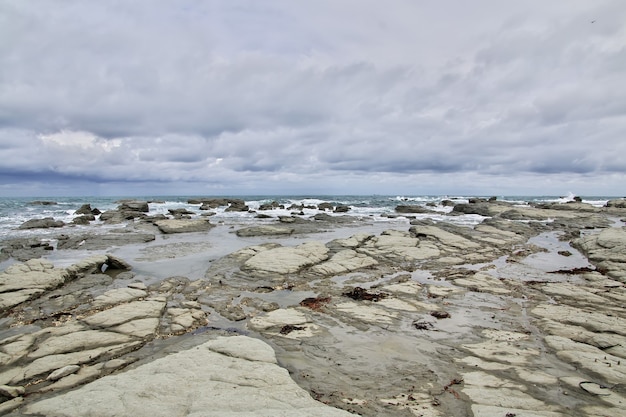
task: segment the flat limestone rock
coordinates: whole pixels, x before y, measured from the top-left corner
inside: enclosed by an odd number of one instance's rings
[[[162,220],[155,222],[155,224],[161,232],[166,234],[179,233],[199,232],[206,231],[215,226],[205,219],[169,219],[167,220]]]
[[[313,265],[328,259],[328,249],[322,242],[308,242],[295,247],[279,247],[262,251],[248,259],[242,267],[242,269],[254,272],[266,272],[282,274],[295,273],[305,267]]]
[[[165,307],[165,300],[150,299],[143,301],[135,301],[127,304],[123,304],[101,312],[94,314],[83,319],[83,321],[93,327],[106,328],[123,324],[135,320],[150,318],[156,318],[160,317],[162,312]]]
[[[28,356],[33,359],[40,358],[45,356],[79,351],[126,343],[133,340],[129,336],[113,332],[90,330],[86,330],[73,333],[50,337],[40,344],[39,348],[30,353]]]
[[[55,268],[51,262],[41,259],[32,259],[26,262],[12,265],[0,273],[0,311],[9,308],[34,298],[46,292],[54,289],[76,278],[82,274],[95,271],[106,264],[117,269],[131,269],[126,263],[114,257],[107,255],[94,255],[66,268]]]
[[[146,296],[147,292],[140,289],[128,288],[117,288],[108,291],[101,295],[95,298],[93,304],[92,303],[93,308],[99,308],[129,302]]]
[[[446,231],[436,226],[413,226],[410,230],[418,236],[422,235],[432,237],[436,239],[446,246],[450,246],[459,249],[475,249],[480,247],[481,245],[471,241],[461,236]]]
[[[439,248],[428,242],[420,242],[419,239],[408,236],[392,234],[388,234],[375,237],[367,241],[363,246],[358,249],[359,252],[364,253],[375,258],[403,261],[409,261],[422,260],[436,257],[440,255]]]
[[[51,262],[40,259],[33,259],[21,264],[10,265],[6,270],[0,273],[0,309],[10,308],[46,291],[57,287],[63,284],[70,276],[66,270],[62,269],[55,269]]]
[[[341,312],[366,323],[378,325],[389,325],[398,315],[398,313],[388,311],[382,308],[376,307],[372,305],[365,305],[353,302],[345,302],[337,305],[336,309]]]
[[[276,365],[272,349],[262,341],[244,336],[235,336],[211,341],[186,351],[178,352],[122,373],[103,377],[80,388],[52,398],[29,404],[21,411],[23,415],[44,415],[52,417],[99,417],[129,415],[140,417],[260,416],[329,417],[352,416],[348,412],[330,407],[312,399],[309,394],[294,383],[286,370]]]
[[[294,228],[266,225],[261,225],[263,226],[258,226],[243,228],[236,231],[237,236],[242,237],[265,236],[288,235],[292,234],[295,230]]]
[[[317,265],[311,268],[311,271],[325,275],[337,275],[353,271],[359,269],[379,264],[376,260],[364,254],[360,254],[352,249],[347,249],[339,252],[334,255],[327,261]]]
[[[297,326],[306,324],[308,320],[306,316],[303,312],[292,308],[287,309],[280,309],[272,311],[262,316],[258,316],[251,319],[249,323],[250,327],[257,330],[263,330],[278,326],[288,325]]]
[[[547,411],[541,410],[534,410],[520,409],[507,407],[477,404],[473,404],[471,408],[475,416],[488,417],[501,417],[507,415],[511,415],[529,417],[562,417],[565,415],[560,412]]]
[[[488,274],[481,272],[479,272],[470,277],[454,279],[454,283],[457,285],[468,288],[473,291],[485,292],[500,295],[505,294],[509,294],[510,290],[505,287],[500,280]]]
[[[567,324],[580,326],[588,330],[595,332],[605,332],[618,334],[622,336],[626,336],[625,320],[620,317],[613,315],[609,315],[600,311],[591,311],[564,305],[540,304],[531,311],[534,315]]]

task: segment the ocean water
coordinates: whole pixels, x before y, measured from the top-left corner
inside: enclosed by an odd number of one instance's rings
[[[189,204],[189,199],[208,198],[224,198],[229,196],[157,196],[115,197],[86,197],[22,198],[0,198],[0,240],[16,237],[24,237],[34,234],[59,233],[60,229],[65,233],[84,230],[94,231],[93,225],[98,226],[105,231],[107,227],[98,220],[87,226],[74,226],[57,229],[20,230],[19,226],[26,221],[32,219],[49,217],[69,223],[77,216],[75,212],[84,204],[89,204],[103,212],[117,208],[121,200],[138,200],[149,201],[150,215],[167,214],[170,209],[184,208],[200,215],[206,212],[199,210],[200,204]],[[316,206],[325,202],[350,206],[348,213],[326,213],[339,216],[344,215],[366,217],[375,222],[390,221],[390,216],[396,216],[395,207],[399,205],[417,205],[427,207],[434,212],[427,214],[416,214],[418,218],[428,218],[438,221],[447,221],[463,224],[476,224],[484,219],[479,215],[445,216],[453,209],[441,204],[443,200],[451,200],[457,203],[465,203],[472,197],[490,198],[490,196],[395,196],[373,195],[360,196],[350,195],[322,196],[298,196],[261,195],[257,196],[231,196],[229,197],[245,200],[251,211],[256,211],[263,204],[275,201],[284,205],[286,209],[280,209],[264,212],[273,216],[289,215],[294,211],[287,208],[292,205]],[[223,206],[210,211],[216,213],[211,218],[211,223],[240,224],[259,222],[254,212],[227,212]],[[526,205],[532,202],[562,202],[573,201],[574,195],[562,196],[497,196],[498,200],[511,202],[515,204]],[[582,197],[584,202],[597,206],[604,206],[611,197]],[[307,217],[321,212],[313,208],[306,208],[302,211]],[[54,202],[50,205],[36,204],[36,201]]]

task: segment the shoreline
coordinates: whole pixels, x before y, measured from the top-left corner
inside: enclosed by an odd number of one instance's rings
[[[626,257],[626,209],[579,204],[520,207],[510,203],[481,201],[460,207],[459,213],[480,215],[484,220],[472,226],[433,221],[416,215],[376,223],[368,219],[343,222],[338,218],[307,219],[297,215],[242,223],[214,225],[203,231],[164,234],[163,227],[207,227],[196,218],[137,220],[108,234],[110,247],[97,247],[102,237],[87,233],[83,243],[67,240],[68,248],[39,253],[34,248],[32,261],[1,263],[0,288],[5,305],[0,322],[0,385],[8,386],[0,410],[18,415],[78,415],[88,397],[111,381],[121,381],[158,360],[188,360],[167,351],[185,352],[205,347],[221,361],[236,357],[240,366],[258,365],[259,359],[229,343],[252,338],[272,347],[278,365],[271,372],[284,371],[317,402],[313,413],[352,413],[360,415],[538,415],[621,415],[626,408],[626,394],[620,381],[626,379],[626,309]],[[259,383],[254,395],[274,398],[273,388]],[[20,291],[26,298],[14,305],[6,300]],[[32,284],[15,285],[16,276],[32,278]],[[168,400],[172,407],[184,407],[185,398]],[[234,378],[228,382],[243,389],[245,380]],[[201,388],[189,384],[179,388],[192,393]],[[131,399],[111,388],[118,401]],[[61,369],[68,374],[49,378]],[[93,415],[103,415],[103,409],[93,409]],[[10,275],[20,264],[29,266]],[[278,411],[289,404],[272,404]]]

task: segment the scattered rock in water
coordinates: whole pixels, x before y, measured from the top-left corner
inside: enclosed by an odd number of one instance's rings
[[[236,231],[237,236],[242,237],[267,236],[286,235],[291,235],[295,230],[294,228],[274,226],[264,225],[260,226],[256,226],[240,229]]]
[[[395,212],[400,213],[410,213],[414,214],[427,213],[433,212],[432,211],[424,207],[415,205],[399,205],[395,207]]]
[[[47,217],[40,219],[32,219],[25,222],[20,225],[18,229],[28,229],[49,228],[59,228],[65,226],[64,222],[60,220],[56,220],[51,217]]]
[[[41,200],[35,200],[30,202],[31,205],[39,205],[46,206],[51,205],[55,205],[59,204],[55,201]]]

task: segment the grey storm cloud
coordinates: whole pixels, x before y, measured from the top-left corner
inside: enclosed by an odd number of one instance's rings
[[[496,189],[514,191],[531,178],[540,193],[573,186],[592,194],[623,194],[626,117],[626,27],[626,11],[621,1],[503,2],[494,0],[430,2],[395,0],[384,6],[373,0],[291,2],[286,0],[232,2],[228,1],[27,1],[0,0],[0,173],[6,194],[18,189],[21,181],[46,185],[72,182],[161,184],[164,190],[206,191],[219,190],[244,192],[322,189],[340,176],[346,192],[409,192],[428,182],[431,193]]]

